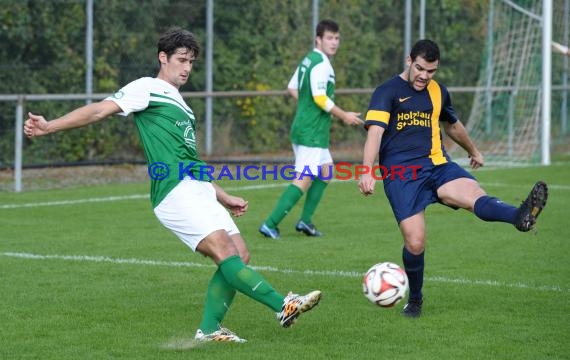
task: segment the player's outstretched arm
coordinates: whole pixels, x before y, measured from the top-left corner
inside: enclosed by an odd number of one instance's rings
[[[552,41],[552,46],[553,50],[559,53],[570,56],[570,48],[567,46],[566,46],[554,41]]]
[[[368,130],[367,138],[364,146],[363,157],[363,166],[371,170],[366,173],[360,178],[358,186],[361,193],[365,196],[374,194],[376,179],[373,177],[371,172],[378,153],[378,149],[380,148],[381,140],[385,129],[376,125],[371,125]]]
[[[109,100],[104,100],[99,102],[86,105],[74,110],[67,114],[59,118],[49,121],[42,116],[28,112],[28,118],[24,124],[24,134],[29,138],[46,135],[51,133],[81,127],[97,121],[102,120],[111,115],[120,112],[121,108],[114,102]]]
[[[468,153],[470,160],[470,166],[474,169],[476,169],[483,166],[484,162],[483,156],[477,148],[469,136],[466,129],[460,121],[451,124],[447,122],[443,122],[443,126],[444,130],[449,137],[464,149]]]
[[[363,125],[364,121],[360,118],[361,113],[351,112],[344,111],[343,109],[336,105],[334,105],[330,112],[332,115],[340,119],[347,125],[354,126]]]
[[[222,188],[213,182],[212,183],[216,192],[216,197],[219,202],[230,211],[232,215],[237,217],[241,216],[245,214],[248,208],[248,202],[245,200],[243,198],[227,194]]]

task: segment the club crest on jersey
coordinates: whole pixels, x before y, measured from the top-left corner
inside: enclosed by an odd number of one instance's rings
[[[117,91],[117,92],[113,94],[113,98],[118,99],[122,98],[124,95],[125,94],[121,91]]]

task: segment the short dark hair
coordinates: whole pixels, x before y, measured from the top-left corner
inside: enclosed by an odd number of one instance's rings
[[[169,58],[178,48],[186,48],[195,56],[193,57],[198,57],[200,50],[200,45],[193,33],[187,30],[183,29],[179,27],[172,27],[161,35],[158,41],[157,47],[158,53],[165,52]]]
[[[410,52],[410,57],[413,62],[419,56],[426,60],[428,62],[434,62],[440,60],[440,53],[438,45],[434,41],[427,39],[423,39],[416,42],[412,48]]]
[[[325,31],[328,31],[334,33],[338,33],[340,29],[339,25],[334,21],[329,19],[324,19],[319,22],[316,28],[316,35],[317,37],[321,37],[323,36]]]

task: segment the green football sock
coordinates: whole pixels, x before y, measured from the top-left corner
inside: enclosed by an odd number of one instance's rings
[[[328,183],[318,178],[315,178],[308,190],[303,209],[301,220],[307,224],[311,224],[313,215],[323,195]]]
[[[258,273],[245,265],[239,256],[235,255],[227,258],[219,263],[219,269],[228,283],[237,290],[255,300],[269,307],[276,312],[281,311],[284,296],[276,292],[268,282]]]
[[[292,184],[290,184],[283,193],[280,198],[274,209],[265,222],[269,227],[274,228],[280,223],[287,214],[303,195],[303,191],[298,187]]]
[[[199,328],[206,334],[210,334],[218,329],[228,310],[235,296],[236,292],[235,288],[228,283],[219,268],[217,269],[210,281],[208,286],[203,316]]]

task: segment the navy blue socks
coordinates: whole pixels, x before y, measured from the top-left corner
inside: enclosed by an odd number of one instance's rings
[[[476,200],[474,207],[474,212],[476,216],[485,221],[497,221],[515,224],[518,208],[511,205],[507,204],[496,198],[485,195]]]
[[[424,272],[424,255],[425,251],[419,255],[415,255],[409,252],[404,245],[403,252],[403,261],[405,270],[408,277],[410,290],[409,299],[411,301],[413,300],[418,301],[422,300],[422,292]]]

